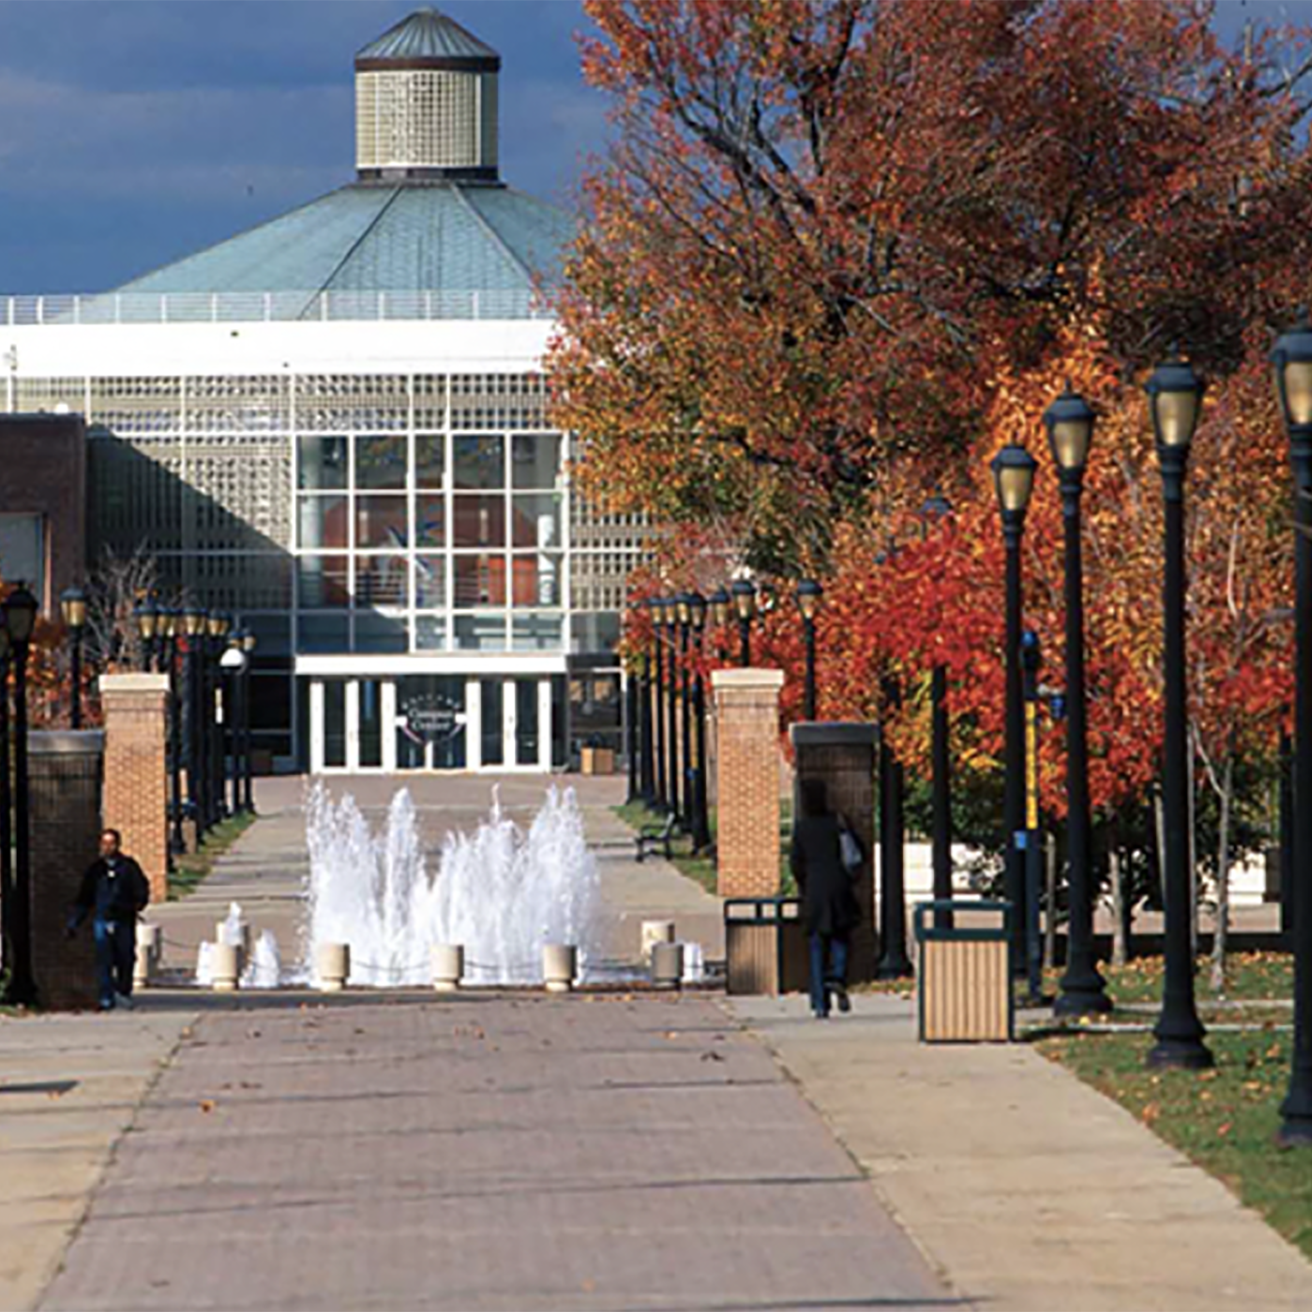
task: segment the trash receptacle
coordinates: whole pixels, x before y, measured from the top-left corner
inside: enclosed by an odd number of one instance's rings
[[[939,900],[917,904],[914,915],[915,935],[919,947],[918,992],[919,1039],[923,1042],[1010,1042],[1014,1035],[1014,1008],[1009,966],[1009,939],[1010,903],[1002,901]],[[934,912],[951,912],[951,925],[935,924]]]
[[[806,937],[800,915],[800,899],[785,897],[762,897],[758,898],[728,898],[724,903],[726,970],[726,990],[728,994],[773,996],[807,989],[809,975]]]

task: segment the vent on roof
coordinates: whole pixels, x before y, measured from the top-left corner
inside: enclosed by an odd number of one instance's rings
[[[453,20],[433,8],[416,11],[359,52],[355,60],[357,112],[357,168],[361,179],[446,178],[497,181],[497,116],[500,55]]]

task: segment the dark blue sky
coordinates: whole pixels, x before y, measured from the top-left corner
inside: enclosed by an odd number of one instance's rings
[[[0,0],[0,293],[101,290],[236,232],[351,179],[354,153],[352,61],[355,51],[419,4],[417,0]],[[446,11],[502,53],[502,176],[526,190],[567,203],[580,172],[581,157],[602,147],[605,130],[603,107],[581,82],[573,34],[584,21],[577,0],[449,0]],[[1217,26],[1233,37],[1247,12],[1267,21],[1312,22],[1312,0],[1221,0]]]

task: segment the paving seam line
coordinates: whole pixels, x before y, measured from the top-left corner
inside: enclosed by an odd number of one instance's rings
[[[880,1184],[879,1177],[854,1152],[833,1120],[808,1092],[805,1086],[788,1065],[780,1050],[767,1035],[753,1027],[751,1022],[735,1014],[728,998],[720,998],[715,1002],[731,1024],[763,1047],[785,1079],[813,1111],[868,1185],[880,1205],[934,1273],[963,1308],[979,1309],[980,1305],[974,1297],[962,1289],[937,1254],[930,1250],[908,1224]]]
[[[142,1110],[157,1085],[173,1062],[182,1042],[204,1018],[198,1012],[191,1020],[179,1028],[167,1050],[156,1059],[154,1069],[142,1090],[124,1127],[112,1141],[89,1188],[85,1193],[81,1209],[71,1227],[66,1241],[48,1276],[42,1283],[35,1299],[30,1306],[32,1312],[38,1312],[55,1282],[64,1271],[68,1253],[79,1237],[86,1223],[92,1206],[109,1172],[116,1162],[120,1145],[136,1128]]]

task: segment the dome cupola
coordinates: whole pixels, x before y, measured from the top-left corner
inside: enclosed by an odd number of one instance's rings
[[[356,95],[357,167],[360,179],[443,178],[460,181],[497,182],[499,54],[437,9],[427,8],[414,12],[356,54]]]

